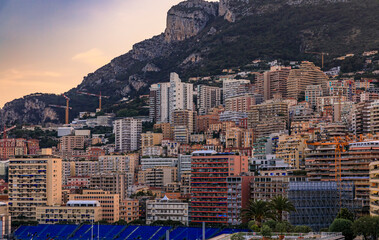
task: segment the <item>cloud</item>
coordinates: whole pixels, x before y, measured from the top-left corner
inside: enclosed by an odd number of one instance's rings
[[[62,76],[62,74],[58,72],[48,71],[25,70],[21,70],[13,68],[12,69],[8,69],[4,71],[0,72],[0,82],[4,81],[5,80],[12,81],[16,80],[21,81],[28,81],[28,79],[35,78],[58,78]]]
[[[93,48],[85,52],[79,53],[72,57],[72,60],[83,63],[88,65],[95,66],[101,66],[109,62],[110,60],[110,58],[104,54],[101,50],[97,48]]]

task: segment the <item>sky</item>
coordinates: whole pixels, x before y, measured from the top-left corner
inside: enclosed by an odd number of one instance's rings
[[[62,93],[78,85],[87,74],[94,71],[108,62],[115,57],[125,53],[131,49],[133,44],[159,34],[165,30],[166,14],[169,8],[182,0],[0,0],[0,109],[7,102],[31,93],[39,92],[48,93]]]

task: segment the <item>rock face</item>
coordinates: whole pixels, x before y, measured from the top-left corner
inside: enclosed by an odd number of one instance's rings
[[[218,15],[218,4],[214,2],[208,2],[201,0],[189,0],[191,1],[182,2],[177,5],[173,7],[168,11],[167,20],[167,26],[165,32],[165,40],[168,42],[177,41],[181,41],[193,36],[197,35],[206,26],[209,21]]]
[[[74,108],[70,113],[71,119],[82,111],[94,111],[98,106],[98,99],[76,94],[78,90],[111,96],[102,103],[105,110],[113,111],[112,107],[118,104],[121,99],[127,98],[132,99],[147,93],[150,84],[169,81],[170,72],[178,72],[185,79],[192,76],[207,76],[218,73],[225,68],[241,66],[257,58],[270,57],[275,53],[275,58],[289,60],[304,57],[302,53],[304,49],[329,52],[338,56],[354,51],[376,49],[379,43],[379,21],[375,17],[379,9],[378,0],[365,0],[363,4],[357,0],[220,0],[220,2],[208,2],[201,0],[187,0],[169,9],[167,17],[167,28],[163,33],[134,45],[131,51],[118,57],[84,78],[81,84],[66,93],[71,99],[70,105]],[[38,124],[50,122],[63,122],[65,110],[48,108],[49,104],[64,105],[64,100],[61,96],[45,94],[35,94],[7,103],[0,111],[0,123],[25,123]],[[329,7],[324,5],[340,2],[352,2],[345,5],[341,4]],[[308,9],[302,9],[302,5],[312,5],[312,11],[303,11]],[[277,9],[289,14],[276,14]],[[319,12],[325,13],[325,17],[320,18]],[[306,17],[306,21],[297,21]],[[276,19],[273,25],[273,15]]]
[[[220,0],[219,7],[219,15],[224,17],[224,19],[230,22],[235,22],[237,16],[243,15],[243,13],[249,10],[249,0]],[[237,12],[239,11],[235,8],[238,6],[242,6],[243,9],[244,7],[244,11],[242,12],[243,11]]]
[[[0,111],[0,116],[3,123],[15,123],[15,120],[20,123],[33,123],[54,122],[59,123],[59,118],[57,112],[53,109],[48,106],[46,102],[40,99],[45,95],[38,94],[32,94],[19,99],[14,100],[6,104]],[[55,95],[46,95],[48,98],[55,97]]]
[[[291,6],[300,5],[311,5],[326,4],[342,2],[349,2],[353,0],[271,0],[267,1],[263,0],[220,0],[219,7],[219,16],[222,16],[226,20],[230,22],[234,22],[238,19],[245,16],[256,14],[263,14],[267,12],[272,12],[277,10],[285,5]]]

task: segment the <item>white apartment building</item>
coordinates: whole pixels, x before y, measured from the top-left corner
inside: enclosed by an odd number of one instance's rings
[[[158,123],[166,123],[172,121],[172,115],[173,111],[178,110],[193,110],[193,84],[186,83],[182,83],[177,73],[170,73],[170,82],[160,83],[155,84],[151,85],[149,99],[150,111],[149,113],[151,121],[155,121]]]
[[[225,103],[225,99],[232,97],[237,96],[244,94],[248,92],[246,87],[249,83],[250,85],[250,80],[243,80],[231,79],[227,79],[223,81],[223,98]]]
[[[145,170],[150,168],[161,167],[166,167],[164,166],[171,167],[176,167],[178,162],[178,159],[176,158],[160,158],[144,157],[142,158],[141,159],[141,166],[142,170]]]
[[[211,110],[211,109],[220,105],[221,105],[221,103],[222,93],[221,88],[204,85],[199,85],[198,87],[197,85],[198,97],[198,105],[199,113],[200,115],[204,115],[208,114]]]
[[[178,74],[176,73],[171,73],[170,76],[169,102],[169,110],[170,122],[172,122],[173,121],[172,114],[175,110],[193,110],[193,84],[183,83],[181,81]]]
[[[142,122],[141,120],[132,118],[126,118],[122,119],[119,119],[114,121],[115,144],[116,148],[117,151],[126,152],[131,151],[135,151],[139,149],[141,145]]]
[[[135,161],[134,159],[130,159],[130,156],[124,155],[108,155],[104,156],[100,156],[99,159],[99,168],[103,171],[109,171],[114,172],[112,171],[130,172],[134,172],[135,166]]]
[[[161,220],[163,221],[170,220],[175,221],[179,221],[185,225],[188,225],[188,204],[178,200],[171,200],[166,196],[160,200],[148,200],[146,204],[146,224],[150,224],[155,221]]]

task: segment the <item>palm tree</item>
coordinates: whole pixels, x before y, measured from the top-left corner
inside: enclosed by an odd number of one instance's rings
[[[271,213],[270,203],[262,200],[250,200],[250,205],[246,208],[241,210],[241,214],[242,218],[249,220],[254,220],[258,226],[259,227],[261,227],[262,223],[262,221],[268,218],[270,218],[272,211]]]
[[[292,202],[289,201],[288,198],[287,198],[280,195],[278,196],[277,196],[270,201],[270,205],[271,209],[275,212],[277,222],[278,221],[282,221],[283,219],[283,212],[287,212],[296,211],[296,210]]]

